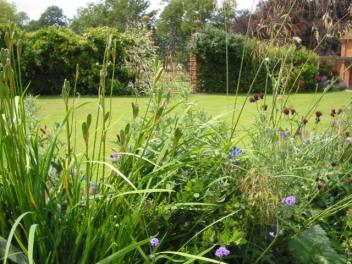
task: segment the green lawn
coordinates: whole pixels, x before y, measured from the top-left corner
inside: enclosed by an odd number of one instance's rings
[[[222,119],[230,123],[235,100],[235,96],[217,95],[210,95],[199,94],[190,96],[190,102],[195,104],[201,109],[213,117],[220,115]],[[145,109],[148,98],[118,97],[112,98],[112,107],[113,125],[110,130],[108,135],[110,140],[114,139],[117,132],[132,116],[131,103],[137,100],[141,110]],[[43,118],[43,122],[51,126],[56,122],[62,121],[64,116],[64,104],[62,98],[58,97],[39,97],[40,114]],[[330,124],[331,120],[329,115],[332,108],[337,109],[351,101],[352,93],[342,92],[327,93],[321,101],[317,109],[323,112],[322,123],[318,126],[325,127]],[[300,94],[289,97],[288,107],[295,108],[300,115],[306,115],[310,108],[319,98],[320,94]],[[88,113],[92,113],[93,117],[96,112],[97,100],[95,97],[85,97],[78,100],[79,104],[86,104],[77,110],[78,129],[80,129],[82,121],[85,120]],[[241,128],[247,128],[251,126],[255,120],[257,112],[256,103],[246,103],[240,123]],[[244,96],[239,96],[237,110],[241,107],[245,98]],[[271,96],[265,97],[270,108]],[[282,103],[286,98],[281,98]],[[314,123],[313,118],[310,123]]]

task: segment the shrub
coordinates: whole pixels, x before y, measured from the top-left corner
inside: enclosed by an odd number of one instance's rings
[[[23,76],[26,82],[31,82],[30,91],[34,94],[49,94],[53,95],[61,93],[62,85],[66,78],[72,80],[74,77],[76,65],[72,61],[81,65],[82,69],[91,61],[89,55],[95,52],[94,47],[88,43],[86,39],[81,36],[77,35],[72,31],[68,29],[60,29],[53,27],[44,28],[34,32],[26,34],[23,43],[23,56],[22,58]]]
[[[298,84],[298,80],[303,79],[305,83],[304,91],[311,91],[315,89],[314,78],[318,72],[318,59],[317,55],[303,48],[299,49],[289,45],[281,47],[274,46],[270,43],[256,41],[237,34],[228,34],[229,77],[229,91],[233,93],[236,89],[239,78],[240,92],[247,92],[249,88],[253,85],[252,91],[256,92],[265,90],[266,85],[270,93],[273,84],[269,75],[274,75],[279,74],[279,70],[284,68],[284,72],[287,76],[286,80],[287,82],[286,86],[295,91]],[[196,35],[193,40],[192,51],[198,56],[198,77],[199,83],[198,90],[206,92],[226,92],[226,32],[222,30],[209,27],[202,32]],[[268,68],[262,63],[267,56],[269,60]],[[240,76],[240,70],[243,57],[242,73]]]
[[[22,55],[22,66],[23,76],[25,83],[30,83],[29,91],[34,94],[40,94],[57,95],[61,93],[63,83],[66,78],[73,84],[76,76],[76,65],[79,64],[79,78],[77,84],[77,92],[84,95],[89,94],[97,94],[99,87],[100,69],[103,62],[105,47],[108,40],[108,36],[111,34],[113,38],[112,45],[116,45],[116,60],[110,62],[107,75],[111,76],[115,64],[114,77],[114,82],[112,86],[110,80],[106,86],[112,89],[113,94],[130,94],[133,92],[132,88],[143,89],[150,84],[150,75],[147,74],[155,53],[155,49],[149,38],[148,32],[144,31],[123,33],[119,33],[113,29],[105,27],[92,29],[88,29],[83,35],[76,34],[71,29],[61,29],[54,27],[47,27],[34,32],[25,33],[22,39],[23,50]],[[141,67],[147,65],[143,69],[145,74],[141,74]]]

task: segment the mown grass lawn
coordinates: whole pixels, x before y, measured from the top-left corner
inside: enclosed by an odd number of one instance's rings
[[[235,96],[217,95],[196,94],[190,96],[189,102],[194,104],[202,110],[213,117],[219,116],[219,120],[224,120],[230,124],[234,107]],[[108,140],[114,140],[117,132],[123,127],[126,122],[132,118],[132,112],[131,103],[137,101],[141,112],[144,110],[149,98],[119,97],[112,97],[112,126],[109,131],[108,136]],[[330,113],[331,109],[337,109],[351,101],[352,93],[344,92],[333,92],[324,95],[316,109],[323,112],[322,122],[319,125],[320,129],[324,129],[331,124],[331,120]],[[43,118],[43,122],[50,127],[56,122],[61,122],[65,116],[64,104],[61,97],[39,97],[40,114]],[[305,116],[309,111],[314,103],[318,101],[322,94],[297,94],[289,97],[287,106],[295,109],[301,116]],[[96,111],[98,102],[96,97],[82,97],[77,100],[77,105],[83,105],[76,112],[78,122],[77,126],[78,130],[78,136],[80,136],[80,130],[81,124],[89,113],[93,114],[93,121]],[[257,115],[257,105],[252,103],[247,102],[243,110],[243,114],[239,123],[239,127],[243,129],[249,129],[255,120]],[[236,114],[238,113],[246,97],[242,95],[238,97]],[[267,95],[266,102],[270,108],[272,97]],[[313,125],[314,121],[313,116],[308,124]],[[286,98],[281,98],[280,101],[284,102]],[[106,102],[109,102],[109,97]],[[259,104],[263,103],[261,100]]]

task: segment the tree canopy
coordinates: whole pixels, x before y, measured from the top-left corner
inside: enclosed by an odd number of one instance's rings
[[[67,19],[65,15],[64,16],[63,11],[60,7],[56,6],[50,6],[43,12],[39,20],[39,22],[42,27],[51,26],[63,27],[67,25]]]
[[[92,27],[103,26],[108,26],[117,28],[120,31],[124,31],[127,27],[132,26],[136,26],[141,23],[141,17],[144,15],[148,15],[152,16],[154,14],[152,13],[147,14],[147,9],[149,6],[149,0],[105,0],[101,3],[90,3],[85,7],[78,10],[77,16],[73,19],[71,27],[76,31],[80,31],[86,28]]]
[[[17,13],[16,6],[12,3],[10,3],[5,0],[0,0],[0,23],[6,23],[10,22],[17,23],[19,24],[21,21],[21,16]]]
[[[63,12],[63,11],[60,7],[56,6],[49,6],[41,15],[39,19],[37,20],[31,20],[26,28],[28,29],[26,30],[32,31],[37,30],[41,28],[51,26],[62,27],[66,27],[67,25],[67,19]]]
[[[179,62],[185,58],[181,58],[184,51],[191,36],[196,30],[200,26],[210,22],[216,10],[216,0],[170,0],[168,1],[163,1],[168,3],[161,14],[156,24],[156,34],[158,39],[158,43],[164,56],[169,55],[178,57]]]

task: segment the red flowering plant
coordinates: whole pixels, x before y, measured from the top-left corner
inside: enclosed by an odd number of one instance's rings
[[[299,80],[298,83],[299,88],[303,89],[305,86],[305,81],[303,80]]]
[[[333,77],[337,77],[339,73],[338,72],[337,68],[333,67],[330,69],[330,72],[332,76]]]
[[[254,103],[260,100],[260,99],[264,99],[265,94],[264,92],[260,92],[256,94],[255,94],[249,98],[249,101],[252,103]]]
[[[283,107],[282,113],[286,115],[287,117],[290,113],[290,109],[286,107],[284,109]]]

